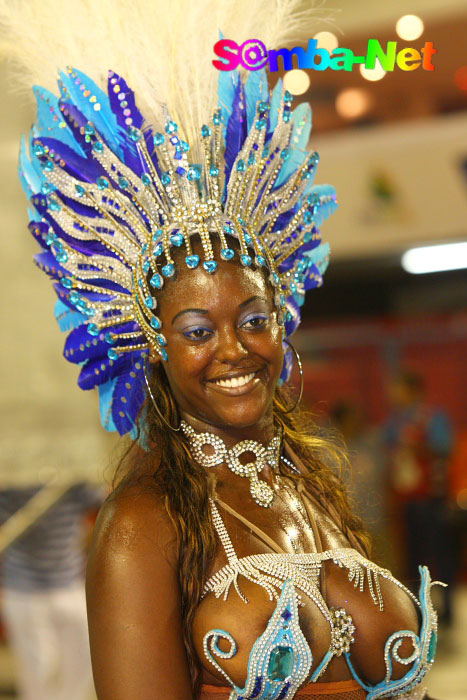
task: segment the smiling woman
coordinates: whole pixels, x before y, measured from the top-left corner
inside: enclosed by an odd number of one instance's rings
[[[30,230],[41,248],[35,262],[55,281],[57,320],[68,334],[64,357],[80,366],[79,386],[98,389],[103,425],[132,439],[114,475],[112,492],[99,513],[89,556],[86,587],[93,674],[99,700],[247,700],[283,700],[322,697],[338,700],[424,697],[420,683],[434,660],[438,620],[431,604],[429,571],[421,566],[420,601],[387,571],[370,561],[370,544],[360,521],[352,512],[338,470],[348,458],[318,434],[312,420],[286,390],[293,356],[287,342],[300,323],[300,309],[307,291],[322,284],[330,247],[322,243],[319,227],[337,206],[334,188],[314,183],[319,157],[307,151],[312,112],[307,104],[292,110],[292,96],[279,82],[270,93],[266,71],[221,73],[217,92],[205,71],[220,26],[230,36],[255,36],[261,28],[265,45],[275,47],[299,41],[298,27],[310,36],[309,14],[296,0],[237,0],[234,10],[229,2],[175,0],[171,3],[117,0],[88,3],[15,1],[2,3],[7,40],[39,84],[48,65],[86,65],[99,83],[108,59],[127,69],[137,87],[136,94],[122,76],[110,70],[106,91],[77,67],[59,75],[60,98],[37,86],[38,121],[20,152],[20,178],[31,203]],[[194,59],[186,63],[186,36]]]

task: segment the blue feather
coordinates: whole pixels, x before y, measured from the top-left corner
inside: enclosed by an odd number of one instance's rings
[[[22,135],[18,165],[18,172],[21,184],[29,199],[32,195],[37,194],[41,191],[41,186],[45,181],[45,177],[39,175],[31,162],[27,153],[25,137]]]
[[[268,101],[269,94],[267,76],[266,70],[264,68],[260,70],[251,72],[245,84],[245,93],[247,114],[248,126],[249,131],[252,127],[255,121],[257,101]]]
[[[272,92],[270,104],[270,123],[269,130],[274,131],[277,125],[278,121],[278,117],[279,109],[281,105],[283,87],[281,78],[279,78]]]
[[[225,131],[232,112],[232,108],[234,100],[236,88],[240,79],[239,73],[236,71],[219,71],[218,86],[218,105],[221,111],[221,121],[224,126]]]
[[[117,429],[113,420],[112,412],[113,392],[116,381],[116,379],[107,382],[98,387],[100,415],[102,424],[106,430],[113,432],[117,430]]]
[[[226,186],[227,186],[232,168],[236,158],[243,145],[247,135],[247,120],[244,89],[243,83],[239,82],[236,87],[231,116],[228,122],[226,134],[225,163],[225,168]]]
[[[280,172],[276,182],[277,187],[284,183],[305,161],[309,154],[306,149],[310,136],[312,124],[311,114],[312,114],[310,105],[306,103],[301,103],[293,112],[292,123],[293,121],[293,129],[290,142],[291,149],[291,153],[289,157],[285,162]]]
[[[88,321],[87,317],[79,312],[71,309],[67,306],[59,299],[57,299],[54,308],[54,314],[59,326],[61,332],[65,332],[69,331]]]
[[[74,151],[80,155],[85,155],[69,130],[65,125],[66,123],[61,112],[59,100],[54,94],[42,87],[35,85],[33,89],[37,104],[37,136],[41,137],[45,136],[54,138],[64,143]]]
[[[73,68],[73,72],[77,77],[72,79],[71,75],[60,72],[62,86],[70,96],[72,101],[78,108],[81,113],[85,116],[86,120],[92,122],[95,127],[115,153],[120,156],[120,145],[116,136],[119,130],[117,120],[110,107],[109,99],[105,92],[98,87],[88,76],[78,70]],[[87,97],[83,96],[85,91],[90,91],[91,95]],[[95,105],[100,104],[100,109],[96,111]],[[97,101],[91,102],[90,100],[95,97]]]

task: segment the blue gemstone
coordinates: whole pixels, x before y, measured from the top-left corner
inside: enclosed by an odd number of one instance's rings
[[[164,361],[167,361],[168,359],[168,355],[166,350],[164,349],[166,348],[160,348],[159,351],[159,353]]]
[[[93,323],[89,323],[88,325],[87,323],[87,331],[90,335],[94,336],[98,336],[100,331],[97,325]]]
[[[175,267],[174,264],[170,263],[168,263],[161,268],[161,272],[164,277],[172,277],[175,271]]]
[[[44,155],[45,153],[45,149],[43,145],[39,143],[35,143],[33,147],[33,152],[35,156],[39,157]]]
[[[207,125],[203,125],[201,129],[201,133],[203,138],[206,138],[210,136],[211,134],[211,130]]]
[[[110,348],[107,353],[109,359],[113,360],[117,360],[119,356],[117,352],[112,348]]]
[[[150,321],[150,324],[153,329],[158,330],[162,327],[162,323],[158,317],[157,316],[153,316]]]
[[[210,171],[209,171],[211,176],[215,177],[219,175],[219,170],[216,166],[212,165],[210,167]]]
[[[186,141],[180,140],[180,147],[183,152],[187,152],[190,150],[190,146],[189,145]]]
[[[47,195],[51,193],[56,189],[54,185],[50,182],[46,182],[42,185],[41,190],[42,195]]]
[[[156,334],[156,340],[160,346],[164,347],[167,343],[165,336],[161,334]]]
[[[52,211],[60,211],[61,207],[61,204],[57,201],[59,200],[51,199],[48,203],[48,209]]]
[[[256,157],[254,153],[252,151],[249,155],[248,160],[248,165],[254,165],[256,162]]]
[[[96,181],[96,183],[99,189],[102,190],[108,188],[109,184],[109,181],[104,177],[98,177]]]
[[[144,303],[146,307],[150,309],[153,308],[154,304],[154,300],[152,296],[149,296],[145,298]]]
[[[304,212],[303,219],[306,224],[308,224],[312,222],[313,220],[313,213],[310,211],[308,210]]]
[[[166,125],[165,124],[165,129],[166,133],[170,134],[175,133],[178,131],[178,125],[173,121],[168,121]]]
[[[156,257],[160,256],[163,252],[164,249],[163,246],[162,242],[158,242],[160,243],[157,243],[153,250],[153,255]]]
[[[201,176],[201,166],[199,165],[191,165],[188,170],[187,178],[192,181],[195,180],[199,180]]]
[[[229,234],[235,233],[234,232],[234,228],[230,225],[226,224],[225,226],[224,224],[224,231]]]
[[[92,149],[97,153],[102,153],[103,151],[103,143],[99,141],[97,141],[93,144]]]
[[[162,235],[163,233],[162,229],[159,229],[154,233],[152,238],[153,242],[157,242]]]
[[[77,184],[76,186],[75,184],[75,189],[77,193],[80,197],[84,196],[85,192],[85,190],[83,186]]]
[[[293,314],[289,311],[287,311],[286,317],[286,321],[289,322],[293,319]]]
[[[182,158],[182,151],[180,149],[176,149],[176,150],[173,157],[177,160],[181,160]]]
[[[429,645],[427,660],[429,663],[433,662],[435,657],[437,645],[437,635],[435,631],[433,630],[431,634]]]
[[[164,143],[165,138],[163,134],[159,132],[157,132],[154,134],[153,141],[155,146],[158,146]]]
[[[43,166],[43,169],[48,172],[50,172],[54,170],[54,164],[52,160],[48,160]]]
[[[129,186],[129,182],[126,178],[122,177],[119,177],[118,180],[119,187],[124,190],[128,188]]]
[[[185,261],[188,267],[192,269],[196,268],[200,261],[200,257],[197,255],[188,255],[190,256],[186,256]]]
[[[49,231],[47,235],[45,240],[47,245],[50,246],[55,243],[56,240],[57,242],[57,238],[56,234],[50,231]]]
[[[151,179],[149,175],[147,173],[143,173],[141,177],[141,182],[142,180],[143,185],[147,186],[151,185]]]
[[[181,166],[178,166],[175,171],[180,177],[182,177],[186,175],[186,169]]]
[[[288,620],[292,617],[292,614],[287,608],[281,615],[282,618],[287,621]]]
[[[280,284],[280,279],[277,273],[273,273],[272,278],[273,276],[273,282],[274,282],[276,286]]]
[[[85,135],[90,136],[94,136],[96,132],[95,133],[95,129],[91,124],[87,124],[86,126],[85,124],[84,131]]]
[[[290,112],[286,112],[284,111],[283,117],[283,121],[287,123],[289,122],[291,117],[291,113]]]
[[[104,335],[105,342],[106,342],[109,344],[113,344],[115,343],[115,339],[112,333],[108,332]]]
[[[307,197],[307,201],[308,205],[313,206],[315,206],[319,204],[320,202],[319,194],[318,196],[315,192]]]
[[[141,130],[131,125],[128,129],[128,133],[130,137],[135,143],[139,142],[142,138],[143,134]]]
[[[246,223],[242,218],[238,217],[238,220],[240,224],[245,225],[246,225]]]
[[[146,275],[149,271],[150,267],[150,262],[147,258],[143,263],[142,266],[143,271]],[[142,282],[141,279],[140,282]]]
[[[264,118],[260,118],[262,119],[257,120],[255,125],[258,130],[262,130],[266,127],[267,123],[267,120]]]
[[[218,109],[213,115],[213,123],[214,125],[218,125],[221,123],[220,112]]]
[[[269,156],[270,150],[269,146],[267,145],[263,148],[262,158],[267,158]]]
[[[253,241],[251,235],[247,233],[244,234],[245,241],[247,245],[252,245],[253,243]]]
[[[270,654],[267,672],[269,679],[273,681],[284,681],[290,676],[293,670],[295,656],[293,648],[289,646],[277,646]]]
[[[284,94],[284,102],[287,103],[291,103],[293,100],[293,96],[287,89]]]
[[[267,261],[265,257],[261,256],[257,256],[256,260],[257,264],[261,266],[265,266],[267,265]]]
[[[234,250],[229,248],[225,248],[221,249],[221,258],[226,261],[231,260],[234,256]]]
[[[151,279],[150,281],[150,285],[155,288],[157,289],[161,289],[163,285],[163,279],[160,274],[156,273]]]
[[[260,101],[258,105],[258,110],[261,112],[269,111],[270,107],[269,103],[264,101]]]
[[[168,172],[164,172],[161,176],[161,181],[163,185],[167,185],[170,184],[171,180],[170,174]]]
[[[246,165],[244,160],[241,159],[237,161],[236,170],[239,172],[245,172],[246,170]]]
[[[289,157],[290,153],[288,148],[285,148],[281,151],[280,156],[283,160],[287,160]]]
[[[213,260],[208,260],[203,263],[204,268],[209,274],[213,274],[217,268],[217,262]]]
[[[175,233],[170,236],[170,241],[174,246],[179,247],[183,245],[184,241],[184,236],[180,233]]]
[[[67,289],[71,289],[73,286],[73,281],[71,278],[67,277],[63,277],[60,281],[62,286]]]
[[[255,680],[255,685],[252,692],[249,697],[250,698],[256,698],[259,694],[261,692],[262,686],[262,676],[258,676]]]
[[[178,137],[176,136],[172,136],[170,139],[170,143],[173,145],[175,145],[179,144],[180,141]]]
[[[290,290],[294,295],[297,291],[297,285],[295,283],[291,283],[290,286]]]
[[[72,304],[75,304],[81,300],[81,298],[78,292],[74,291],[71,291],[69,295],[69,299]]]
[[[240,259],[243,265],[246,266],[250,266],[252,263],[252,257],[246,254],[242,254],[240,257]]]

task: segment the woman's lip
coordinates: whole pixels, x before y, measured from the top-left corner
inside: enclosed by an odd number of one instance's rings
[[[245,394],[251,391],[260,383],[260,379],[257,375],[262,370],[259,370],[253,374],[255,375],[248,383],[241,386],[234,387],[230,387],[222,386],[214,381],[211,380],[206,383],[212,389],[221,394],[231,396],[235,396]]]

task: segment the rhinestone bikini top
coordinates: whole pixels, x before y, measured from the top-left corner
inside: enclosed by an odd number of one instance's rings
[[[221,665],[222,660],[234,657],[237,651],[237,642],[226,629],[210,629],[203,638],[203,648],[206,658],[224,677],[232,688],[229,700],[290,700],[309,676],[313,660],[312,651],[300,627],[298,611],[303,604],[303,594],[314,602],[329,625],[331,633],[330,647],[309,678],[310,683],[318,681],[333,657],[343,655],[353,676],[368,693],[367,699],[397,697],[414,700],[423,697],[425,692],[419,685],[434,660],[437,636],[437,617],[430,598],[431,578],[426,566],[421,567],[420,601],[387,570],[378,566],[350,547],[303,554],[281,553],[277,544],[275,553],[259,554],[238,558],[218,509],[216,502],[243,521],[249,522],[221,501],[210,500],[213,522],[229,562],[206,581],[203,592],[203,598],[210,592],[226,601],[232,586],[245,603],[249,603],[240,586],[239,575],[263,587],[271,600],[277,600],[275,609],[263,633],[256,641],[250,651],[246,683],[243,688],[237,687]],[[353,665],[351,648],[355,627],[352,619],[345,609],[329,608],[320,590],[319,582],[322,563],[330,559],[339,567],[347,569],[349,581],[362,592],[367,584],[374,603],[380,610],[384,609],[379,579],[383,577],[403,589],[420,609],[422,622],[419,635],[405,629],[390,635],[385,644],[384,653],[386,672],[384,680],[374,685],[369,684],[359,677]],[[392,660],[411,666],[402,679],[392,679]],[[409,657],[400,657],[398,651],[405,638],[411,641],[413,650]],[[230,645],[229,651],[222,651],[218,646],[220,638],[227,640]],[[250,523],[255,531],[260,532],[256,526]],[[263,532],[265,541],[270,538]]]

